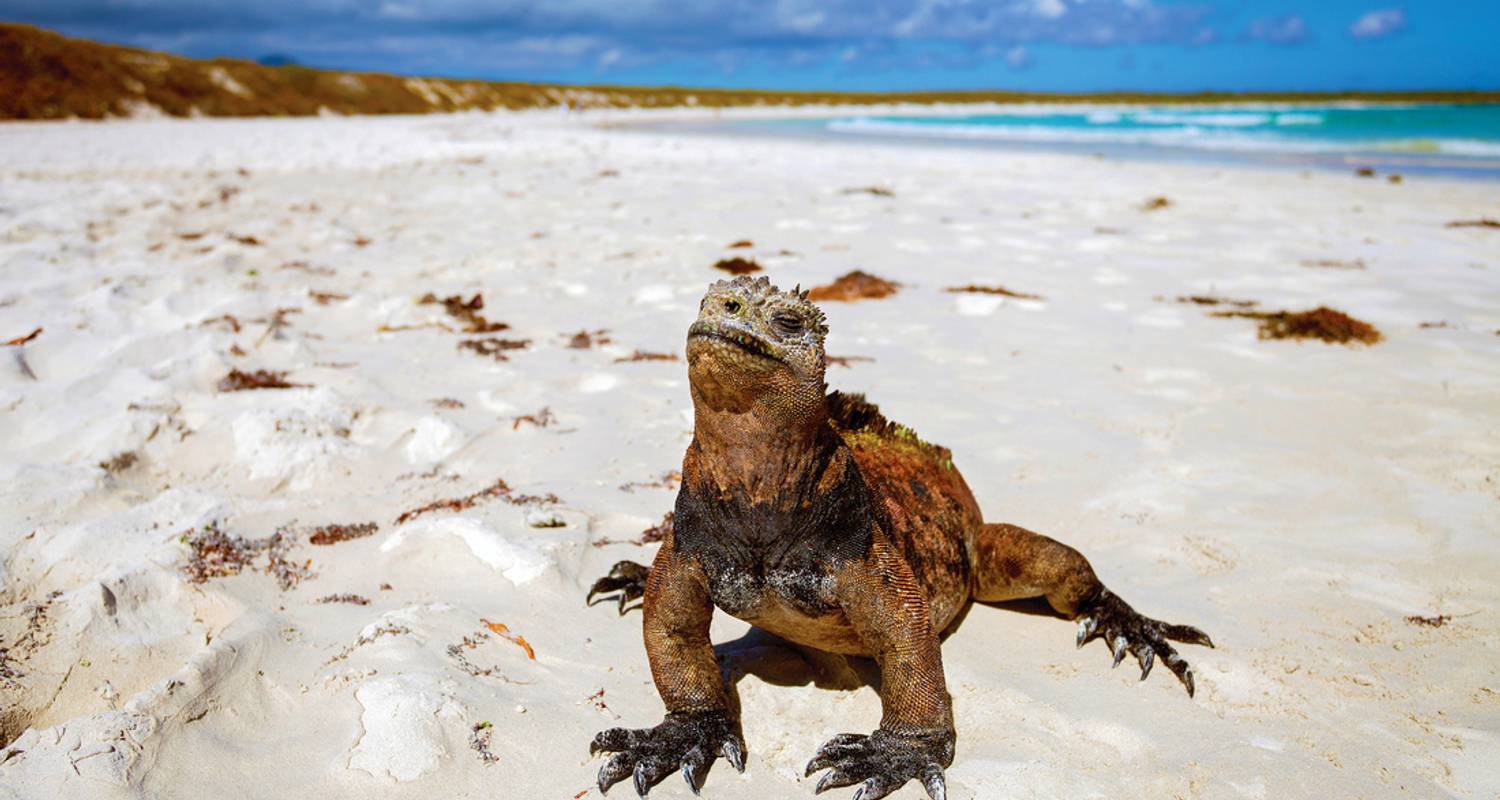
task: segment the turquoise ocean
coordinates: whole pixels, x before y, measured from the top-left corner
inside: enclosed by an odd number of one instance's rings
[[[1431,171],[1500,179],[1500,105],[1235,105],[1215,106],[1105,106],[1079,107],[1019,106],[1001,113],[908,115],[850,115],[831,119],[770,122],[824,136],[940,141],[1008,147],[1163,157],[1192,157],[1340,167],[1361,166],[1417,172]]]

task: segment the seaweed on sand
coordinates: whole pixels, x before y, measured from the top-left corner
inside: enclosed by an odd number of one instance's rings
[[[330,594],[320,598],[316,602],[319,604],[349,604],[361,606],[366,606],[370,603],[369,599],[357,594],[348,593]]]
[[[857,269],[842,276],[830,284],[813,288],[808,293],[808,298],[813,301],[830,301],[851,302],[863,299],[880,299],[895,294],[899,289],[901,284],[883,279]]]
[[[682,473],[678,470],[672,470],[665,473],[655,481],[643,482],[630,482],[623,484],[618,487],[621,491],[632,492],[638,488],[646,488],[676,490],[680,485],[682,480]]]
[[[256,390],[298,388],[308,386],[308,384],[292,383],[285,380],[286,371],[256,370],[249,373],[236,368],[218,382],[217,387],[219,392],[228,392]]]
[[[754,246],[753,241],[748,239],[741,239],[726,245],[727,249],[739,249],[750,248]]]
[[[1215,296],[1203,295],[1176,296],[1175,302],[1180,303],[1207,306],[1218,306],[1223,305],[1241,308],[1250,308],[1258,305],[1258,301],[1228,299]]]
[[[1493,229],[1500,229],[1500,221],[1488,218],[1482,218],[1471,220],[1458,220],[1447,223],[1445,227],[1452,228],[1470,228]]]
[[[997,295],[1020,299],[1039,300],[1045,299],[1041,295],[1017,292],[999,285],[989,286],[971,284],[963,286],[945,288],[943,291],[950,293],[976,293]]]
[[[825,354],[825,362],[826,366],[838,366],[851,369],[854,362],[874,362],[874,358],[859,356],[838,356]]]
[[[1162,210],[1171,207],[1173,204],[1169,198],[1164,196],[1154,196],[1141,203],[1140,210],[1148,212]]]
[[[349,524],[329,524],[316,528],[309,537],[309,544],[321,546],[328,546],[355,539],[371,536],[378,532],[378,524],[372,521],[363,523]]]
[[[1210,314],[1216,317],[1253,319],[1259,321],[1259,338],[1264,339],[1318,339],[1329,343],[1346,344],[1360,343],[1370,345],[1380,342],[1383,336],[1374,326],[1336,310],[1321,306],[1306,312],[1217,311]]]
[[[593,547],[603,547],[614,544],[632,544],[638,546],[660,542],[673,532],[675,515],[674,511],[667,511],[660,522],[644,530],[639,537],[629,540],[617,540],[606,537],[597,540],[593,543]]]
[[[182,569],[190,583],[201,584],[213,578],[237,576],[260,555],[266,555],[266,564],[261,571],[276,579],[281,589],[286,591],[312,575],[309,560],[298,564],[287,557],[293,541],[291,536],[279,531],[265,538],[252,539],[226,534],[220,529],[217,520],[204,525],[203,530],[191,529],[179,539],[190,548],[190,557]]]
[[[679,356],[674,352],[661,353],[644,351],[637,349],[629,356],[621,357],[614,360],[615,363],[623,363],[649,361],[659,361],[674,362],[679,360]]]
[[[416,302],[423,305],[435,304],[441,305],[449,316],[463,323],[462,333],[490,333],[508,329],[509,325],[502,322],[492,322],[479,313],[485,306],[482,294],[476,293],[468,301],[457,295],[440,298],[431,293],[426,293]]]
[[[555,416],[551,411],[549,407],[544,407],[540,411],[533,414],[520,415],[513,418],[512,430],[518,430],[523,423],[527,423],[539,428],[546,428],[558,421]]]
[[[841,194],[847,195],[858,194],[867,194],[872,196],[890,198],[895,196],[894,190],[886,186],[874,185],[862,187],[852,187],[842,190]]]
[[[608,329],[599,329],[593,331],[581,330],[569,336],[567,346],[571,349],[589,349],[595,346],[601,346],[611,343],[612,339],[608,336]]]
[[[474,493],[456,498],[436,500],[402,513],[395,519],[395,524],[400,525],[433,511],[461,511],[469,509],[483,501],[498,499],[513,505],[527,505],[532,504],[547,505],[562,502],[555,494],[536,495],[518,494],[502,479],[497,479],[494,483]]]
[[[510,357],[506,353],[513,350],[524,349],[530,345],[530,339],[507,339],[495,337],[485,337],[463,341],[458,344],[459,350],[470,350],[482,356],[488,356],[497,361],[508,361]]]
[[[735,275],[748,274],[763,271],[764,268],[752,259],[735,256],[725,259],[721,259],[714,264],[713,268]]]
[[[481,721],[472,726],[468,746],[478,754],[483,765],[487,767],[492,765],[500,760],[491,750],[491,739],[493,731],[493,725],[487,721]]]
[[[1344,260],[1334,259],[1307,259],[1300,262],[1303,267],[1357,270],[1366,270],[1366,263],[1361,259]]]

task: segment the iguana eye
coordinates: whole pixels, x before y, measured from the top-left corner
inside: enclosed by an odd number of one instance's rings
[[[738,312],[741,307],[741,302],[733,298],[728,298],[724,300],[723,306],[726,311],[732,314]]]
[[[771,318],[771,322],[778,334],[785,336],[793,336],[801,332],[803,325],[802,321],[799,317],[789,314],[776,314]]]

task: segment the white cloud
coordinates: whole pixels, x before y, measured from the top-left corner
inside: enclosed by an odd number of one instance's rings
[[[1278,44],[1296,44],[1306,41],[1310,35],[1309,29],[1302,17],[1293,14],[1282,17],[1261,18],[1252,22],[1247,34],[1250,39]]]
[[[1010,68],[1014,70],[1019,70],[1024,69],[1032,65],[1034,61],[1029,51],[1023,46],[1018,45],[1008,50],[1005,55],[1005,61]]]
[[[1404,11],[1400,9],[1383,9],[1368,12],[1355,21],[1349,30],[1351,36],[1362,39],[1383,37],[1405,28],[1406,19]]]
[[[1049,19],[1055,19],[1063,15],[1067,12],[1067,7],[1063,0],[1034,0],[1033,5],[1033,11],[1039,16]]]

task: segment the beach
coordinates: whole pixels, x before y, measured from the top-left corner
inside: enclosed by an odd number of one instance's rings
[[[420,117],[148,120],[0,124],[0,342],[0,500],[0,797],[599,797],[587,744],[604,727],[649,727],[662,719],[641,640],[640,612],[583,603],[588,586],[622,558],[648,563],[657,545],[640,542],[673,506],[676,471],[693,429],[682,343],[718,261],[744,257],[782,288],[820,286],[856,269],[902,284],[887,298],[827,304],[830,388],[867,394],[891,418],[948,447],[989,520],[1019,524],[1077,546],[1109,587],[1146,615],[1204,628],[1218,647],[1182,649],[1198,677],[1193,699],[1161,668],[1142,684],[1129,662],[1113,672],[1103,643],[1074,649],[1074,626],[1033,604],[972,607],[942,649],[959,739],[947,782],[951,798],[1497,798],[1500,788],[1500,229],[1494,182],[1007,150],[688,133],[641,125],[667,113],[530,111]],[[802,766],[830,735],[873,730],[881,715],[876,691],[818,688],[803,657],[720,612],[712,631],[743,708],[747,772],[716,763],[702,792],[720,799],[812,796]],[[1379,329],[1376,344],[1262,338],[1254,314],[1327,307]],[[690,796],[673,775],[652,796]]]

